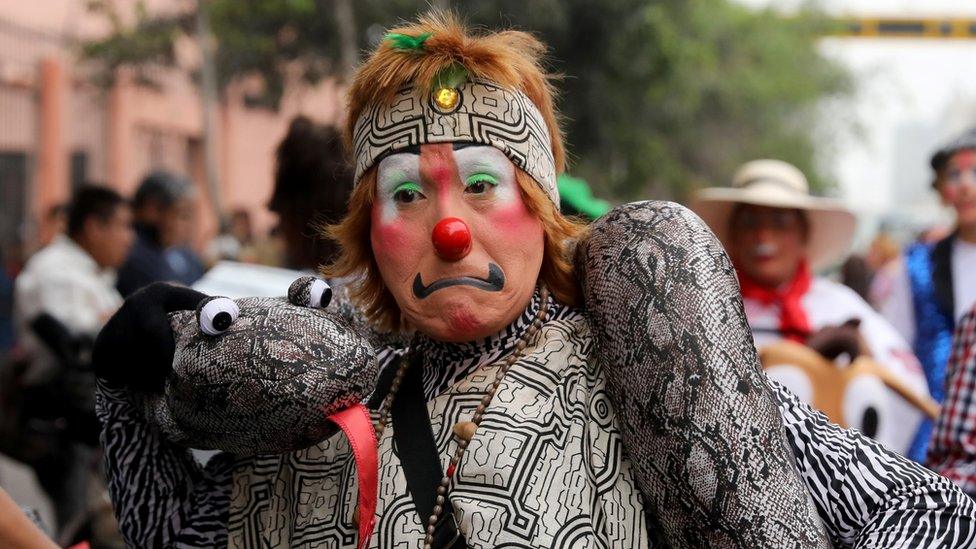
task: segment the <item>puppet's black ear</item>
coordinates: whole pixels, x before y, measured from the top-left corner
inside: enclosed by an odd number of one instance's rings
[[[155,283],[132,294],[99,333],[93,349],[92,362],[97,375],[108,382],[145,392],[159,391],[171,367],[175,350],[175,340],[169,322],[168,314],[180,310],[195,310],[206,295],[188,288],[164,283]]]

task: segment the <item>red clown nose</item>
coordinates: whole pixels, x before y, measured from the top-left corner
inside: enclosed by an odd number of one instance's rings
[[[449,261],[457,261],[466,256],[471,251],[471,235],[468,226],[460,218],[449,217],[441,220],[435,225],[432,234],[432,240],[437,254],[443,259]]]

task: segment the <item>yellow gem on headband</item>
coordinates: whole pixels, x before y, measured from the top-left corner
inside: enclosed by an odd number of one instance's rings
[[[443,110],[449,110],[454,108],[459,101],[460,95],[457,89],[444,87],[435,91],[434,96],[434,102]]]

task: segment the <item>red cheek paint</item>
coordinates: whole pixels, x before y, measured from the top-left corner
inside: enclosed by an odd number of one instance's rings
[[[952,157],[949,164],[957,169],[964,170],[970,169],[976,166],[976,151],[970,150],[967,149],[956,153]]]
[[[382,221],[382,207],[378,203],[373,205],[371,216],[372,220],[371,227],[371,243],[375,253],[387,257],[404,255],[408,251],[417,247],[413,234],[417,231],[411,227],[404,220],[399,217],[392,221],[386,222]]]
[[[491,210],[487,215],[489,221],[497,230],[505,232],[520,233],[533,230],[541,225],[539,220],[529,212],[520,197],[508,204],[500,206]]]
[[[953,203],[958,199],[960,190],[957,185],[943,185],[941,191],[943,198],[946,202]]]

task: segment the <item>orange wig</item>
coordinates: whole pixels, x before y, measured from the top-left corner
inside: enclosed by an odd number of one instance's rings
[[[391,29],[388,36],[416,37],[423,47],[413,51],[406,51],[385,39],[357,72],[349,92],[346,140],[351,145],[354,126],[363,109],[372,104],[389,104],[399,90],[409,86],[421,94],[431,92],[447,72],[462,66],[467,75],[524,93],[540,111],[548,129],[557,172],[564,170],[565,156],[562,135],[554,105],[554,92],[550,76],[540,67],[545,46],[530,34],[518,31],[473,34],[452,13],[434,12],[421,17],[414,23]],[[338,224],[325,228],[326,235],[340,244],[340,254],[324,273],[333,277],[354,277],[358,280],[351,289],[350,295],[371,321],[385,329],[405,329],[402,316],[393,296],[382,280],[371,249],[370,236],[370,215],[375,197],[376,170],[374,166],[363,174],[351,196],[348,215]],[[581,294],[573,271],[571,247],[584,231],[585,227],[563,216],[556,205],[527,173],[517,168],[517,178],[526,207],[541,220],[545,233],[545,251],[540,277],[560,302],[577,305]]]

